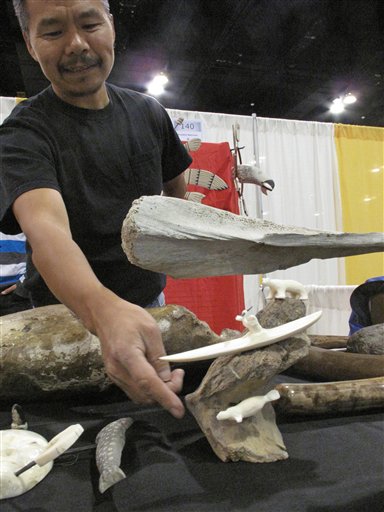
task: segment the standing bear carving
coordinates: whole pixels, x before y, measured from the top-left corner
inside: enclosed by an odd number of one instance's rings
[[[304,300],[308,300],[308,295],[306,291],[304,286],[300,283],[294,280],[285,280],[264,278],[263,277],[262,282],[263,288],[268,286],[270,293],[268,299],[283,299],[287,298],[287,293],[293,298]]]

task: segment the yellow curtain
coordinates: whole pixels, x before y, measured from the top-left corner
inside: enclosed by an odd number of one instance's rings
[[[335,124],[335,141],[339,167],[340,190],[342,203],[343,231],[348,232],[384,232],[384,227],[383,184],[384,166],[384,128]],[[384,275],[384,258],[382,253],[370,254],[345,258],[346,284],[357,285],[372,277]]]

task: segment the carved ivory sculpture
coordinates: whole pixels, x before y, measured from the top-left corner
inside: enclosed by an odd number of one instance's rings
[[[126,477],[125,473],[120,468],[122,450],[124,450],[126,430],[133,424],[133,419],[129,417],[119,419],[107,425],[100,431],[96,437],[96,464],[100,473],[99,484],[99,491],[103,493],[114,484]]]
[[[225,410],[218,413],[216,417],[218,421],[229,420],[233,420],[240,424],[244,419],[254,415],[263,408],[266,403],[277,400],[281,397],[279,393],[275,388],[263,396],[254,396],[246,399],[234,406],[230,407]]]
[[[270,345],[302,331],[317,321],[323,312],[319,311],[271,329],[265,329],[260,325],[256,316],[247,314],[247,311],[243,311],[242,315],[237,315],[236,320],[241,321],[248,332],[242,337],[188,351],[181,353],[160,357],[161,360],[176,362],[184,362],[210,359],[219,356],[233,354]]]
[[[47,448],[48,442],[44,437],[34,432],[26,430],[11,429],[0,431],[0,499],[4,499],[14,497],[24,493],[31,489],[44,478],[49,473],[53,466],[53,462],[49,462],[42,466],[36,465],[21,475],[15,477],[15,472],[33,460]]]
[[[123,224],[122,231],[122,246],[130,262],[140,267],[157,272],[163,272],[176,278],[245,274],[263,274],[305,263],[314,258],[323,259],[384,251],[384,233],[355,234],[319,231],[311,229],[279,225],[272,222],[242,216],[194,202],[163,196],[144,196],[134,201]]]
[[[268,299],[286,299],[287,293],[293,297],[299,299],[304,300],[308,300],[308,295],[303,285],[297,281],[293,280],[285,280],[277,279],[263,278],[262,283],[263,287],[269,287],[270,293]]]

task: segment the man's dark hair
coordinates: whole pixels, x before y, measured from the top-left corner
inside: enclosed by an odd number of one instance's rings
[[[26,6],[26,0],[13,0],[13,6],[21,28],[22,32],[28,32],[28,27],[29,17],[28,10]],[[110,14],[109,0],[101,0],[107,13]]]

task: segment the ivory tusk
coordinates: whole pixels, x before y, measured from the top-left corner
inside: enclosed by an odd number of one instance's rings
[[[328,381],[339,381],[357,379],[363,379],[377,377],[382,377],[384,374],[384,355],[362,354],[331,350],[310,346],[308,355],[299,360],[289,369],[289,373],[299,374],[307,377],[320,379]]]
[[[334,414],[346,412],[355,412],[375,408],[384,408],[384,377],[378,377],[379,378],[341,381],[322,383],[311,383],[307,384],[285,383],[279,384],[274,388],[280,393],[280,400],[274,403],[274,407],[277,412],[299,415],[314,414]]]

